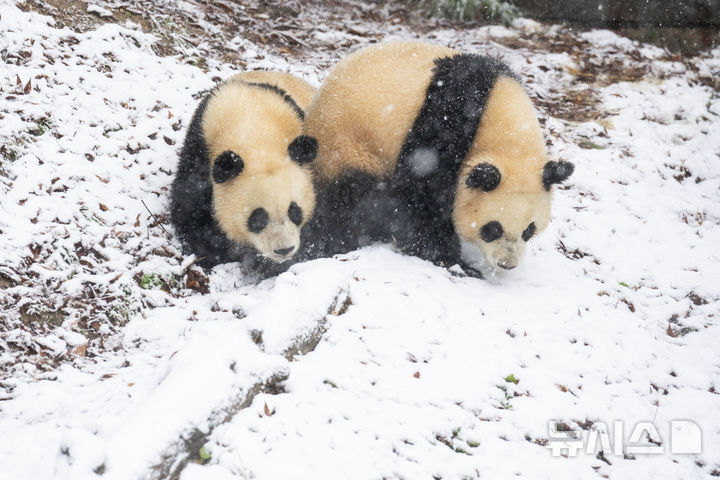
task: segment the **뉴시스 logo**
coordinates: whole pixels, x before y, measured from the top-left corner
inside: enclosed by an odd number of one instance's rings
[[[625,436],[625,422],[617,420],[613,422],[612,433],[604,422],[593,423],[588,429],[571,430],[566,423],[550,421],[548,425],[548,439],[547,446],[551,451],[552,456],[563,456],[572,457],[577,456],[580,451],[590,455],[602,451],[604,456],[612,455],[617,456],[632,456],[640,454],[662,454],[668,452],[672,454],[697,454],[702,453],[702,434],[698,424],[688,420],[672,420],[666,436],[662,437],[653,423],[648,421],[637,422],[628,429],[629,435]]]

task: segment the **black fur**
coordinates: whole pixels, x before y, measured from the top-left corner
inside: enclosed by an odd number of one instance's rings
[[[313,137],[305,135],[300,135],[291,142],[288,147],[288,152],[291,158],[300,165],[306,164],[312,161],[316,158],[318,150],[318,145],[317,140]]]
[[[176,233],[187,252],[195,254],[198,258],[197,263],[206,268],[211,268],[217,264],[229,262],[242,262],[244,271],[256,274],[261,278],[276,275],[286,270],[290,262],[278,264],[262,256],[251,246],[239,245],[228,238],[215,220],[212,210],[212,189],[209,154],[202,130],[202,122],[209,100],[216,93],[217,87],[204,96],[197,108],[190,123],[181,152],[176,174],[171,189],[170,215]]]
[[[244,168],[244,164],[242,160],[238,155],[231,151],[225,151],[216,158],[213,164],[212,178],[215,183],[222,183],[240,174]]]
[[[568,178],[574,171],[574,166],[572,163],[564,161],[550,161],[545,164],[543,171],[542,180],[544,188],[549,192],[552,184],[560,183]]]
[[[523,241],[527,242],[535,234],[536,228],[534,222],[531,222],[525,230],[523,231],[522,236]]]
[[[466,179],[466,185],[471,188],[481,188],[483,191],[488,192],[494,190],[499,184],[501,180],[501,175],[498,169],[493,165],[484,162],[474,167],[473,169]]]
[[[288,210],[288,217],[295,225],[300,226],[303,220],[303,215],[302,208],[298,206],[294,201],[290,203]]]
[[[300,119],[302,121],[304,121],[304,112],[290,95],[283,89],[275,85],[267,83],[249,82],[244,82],[246,85],[263,89],[271,91],[281,96],[286,103],[291,107]]]
[[[268,225],[269,221],[269,216],[267,212],[264,208],[256,208],[251,214],[247,220],[247,224],[248,230],[254,233],[259,233]]]
[[[302,230],[301,244],[304,248],[299,257],[305,259],[331,255],[357,249],[362,243],[362,239],[375,240],[390,238],[387,234],[387,224],[382,224],[382,219],[389,219],[392,201],[382,183],[376,178],[365,172],[351,170],[328,184],[316,184],[317,196],[315,214]]]
[[[484,225],[480,230],[480,236],[482,240],[489,243],[501,238],[504,232],[502,225],[497,221],[491,221]]]

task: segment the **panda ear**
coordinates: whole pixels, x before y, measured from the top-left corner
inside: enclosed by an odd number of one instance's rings
[[[483,162],[474,167],[466,179],[466,185],[471,188],[479,188],[486,192],[494,190],[499,184],[501,180],[501,175],[499,170],[494,166],[486,162]]]
[[[318,149],[318,141],[313,137],[305,135],[300,135],[291,142],[288,147],[288,152],[291,158],[301,166],[314,160],[317,155]]]
[[[238,155],[231,151],[225,151],[216,158],[213,165],[212,176],[214,182],[219,184],[237,176],[244,170],[244,162]]]
[[[543,186],[549,192],[552,184],[560,183],[568,178],[574,171],[574,166],[572,163],[564,161],[548,161],[545,165],[543,171],[542,178]]]

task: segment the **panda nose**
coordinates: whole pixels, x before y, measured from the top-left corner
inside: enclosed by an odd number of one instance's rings
[[[275,249],[273,250],[275,254],[281,255],[285,255],[291,252],[295,247],[293,246],[285,248],[277,249]]]
[[[503,262],[499,262],[497,265],[501,268],[508,270],[514,269],[517,265],[509,265]]]

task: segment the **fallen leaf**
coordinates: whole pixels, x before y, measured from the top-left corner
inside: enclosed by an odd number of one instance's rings
[[[86,350],[87,346],[86,344],[82,344],[72,349],[72,353],[79,356],[85,357],[86,355]]]

